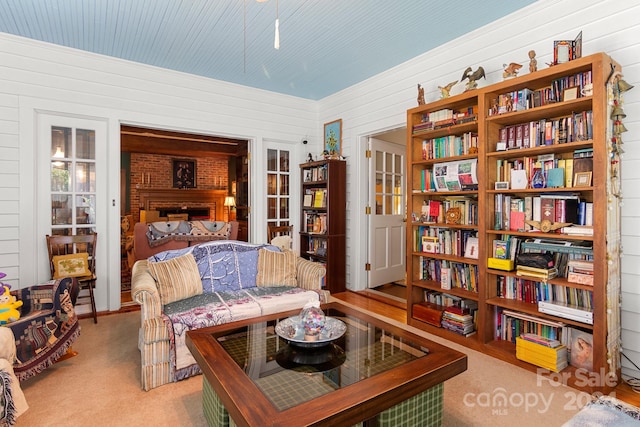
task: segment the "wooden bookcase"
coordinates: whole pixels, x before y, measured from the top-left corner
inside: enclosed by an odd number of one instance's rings
[[[620,229],[618,188],[620,173],[615,173],[617,154],[611,143],[612,134],[611,107],[608,101],[613,93],[606,85],[612,73],[621,67],[606,54],[598,53],[414,108],[407,111],[408,155],[408,212],[413,218],[407,232],[407,323],[450,340],[536,372],[541,372],[539,367],[516,358],[516,345],[500,335],[505,325],[501,323],[505,310],[555,322],[593,335],[593,368],[587,372],[570,365],[561,371],[563,383],[587,391],[604,391],[613,389],[620,375],[619,330],[620,313],[619,308],[620,282],[619,257]],[[506,271],[489,267],[488,258],[493,257],[494,241],[506,239],[521,243],[529,239],[540,239],[552,244],[592,246],[593,286],[569,282],[565,276],[545,280],[517,276],[516,270]],[[522,215],[529,219],[529,213],[503,215],[502,219],[513,219],[512,226],[496,223],[496,199],[509,197],[511,201],[552,197],[561,199],[573,196],[593,207],[593,235],[568,235],[559,230],[544,233],[529,225],[521,226]],[[496,182],[505,182],[498,174],[499,165],[520,163],[534,165],[527,159],[542,160],[552,157],[561,164],[583,152],[592,150],[592,178],[585,186],[567,186],[566,176],[561,187],[531,188],[532,170],[526,170],[525,188],[496,188]],[[425,294],[443,293],[477,303],[475,334],[462,335],[436,326],[425,320],[424,307],[415,310],[414,305],[425,301]],[[423,190],[425,169],[437,179],[442,177],[441,164],[477,163],[477,191],[471,186],[463,190],[451,185],[451,191]],[[589,306],[593,313],[593,324],[544,313],[538,309],[538,300],[557,297],[541,296],[534,291],[549,288],[564,294],[570,303],[585,297],[588,301],[577,305]],[[435,229],[456,237],[477,233],[478,259],[465,257],[464,248],[460,251],[452,249],[445,253],[424,252],[420,235],[428,229]],[[438,277],[424,278],[424,262],[458,264],[458,271],[478,269],[475,285],[444,290]],[[426,141],[449,136],[461,136],[469,132],[477,135],[477,148],[465,153],[445,152],[435,159],[423,155]],[[478,216],[471,221],[456,223],[457,215],[444,213],[439,218],[421,216],[424,204],[430,208],[455,197],[477,201]],[[535,146],[531,134],[528,148],[509,142],[509,129],[533,131],[543,120],[564,127],[552,136],[552,141]],[[533,93],[553,86],[560,99],[518,107],[516,95],[525,97],[527,89]],[[590,136],[579,136],[576,127],[571,127],[575,141],[562,142],[568,133],[566,125],[575,114],[577,120],[590,116]],[[433,128],[423,123],[426,114],[449,109],[459,114],[455,122],[435,121]],[[580,78],[590,78],[593,85],[592,95],[583,96],[580,87],[565,92],[561,85],[576,86]],[[518,288],[528,287],[522,296],[508,294],[499,286],[506,282]],[[495,101],[512,93],[513,105],[497,111]],[[432,250],[433,243],[427,239],[426,250]],[[507,138],[506,148],[500,143]]]
[[[301,164],[301,188],[300,257],[324,263],[326,267],[325,288],[332,293],[343,292],[346,287],[346,161],[329,159]]]

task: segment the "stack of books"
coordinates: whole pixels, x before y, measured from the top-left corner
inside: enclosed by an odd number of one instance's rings
[[[470,313],[468,309],[455,306],[450,306],[445,309],[442,316],[441,324],[443,328],[454,332],[461,335],[468,336],[475,334],[475,328],[473,315]]]
[[[589,309],[561,302],[539,301],[538,304],[538,310],[543,313],[576,321],[593,325],[593,312]]]
[[[593,286],[594,273],[593,268],[593,261],[587,260],[583,260],[573,259],[568,261],[568,270],[567,279],[569,282]]]
[[[518,359],[555,372],[559,372],[568,366],[568,354],[567,347],[556,340],[550,340],[538,335],[532,334],[524,334],[516,338],[516,356]]]
[[[558,270],[554,267],[548,269],[531,267],[520,265],[516,265],[516,276],[526,276],[535,278],[541,280],[549,280],[555,278],[558,274]]]

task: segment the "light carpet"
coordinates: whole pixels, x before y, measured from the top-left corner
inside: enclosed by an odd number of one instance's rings
[[[73,349],[79,352],[77,356],[58,363],[41,374],[22,383],[30,409],[18,419],[16,427],[39,426],[129,426],[148,425],[156,427],[167,426],[206,426],[201,405],[202,377],[198,376],[176,383],[165,385],[147,392],[140,389],[140,355],[136,345],[140,314],[136,311],[100,317],[97,325],[90,319],[81,320],[82,332]],[[568,387],[538,381],[536,375],[520,368],[415,329],[415,331],[431,339],[452,347],[468,355],[468,370],[445,383],[444,406],[444,426],[559,426],[574,415],[590,399],[587,394]]]

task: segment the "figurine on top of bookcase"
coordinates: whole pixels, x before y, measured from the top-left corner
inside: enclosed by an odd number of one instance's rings
[[[537,59],[535,58],[536,54],[535,50],[531,50],[528,52],[529,60],[530,58],[529,66],[529,70],[530,72],[534,72],[537,71]]]
[[[425,103],[424,92],[424,88],[419,84],[417,85],[418,91],[418,95],[417,99],[418,105],[424,105]]]
[[[450,91],[453,87],[454,85],[458,83],[458,81],[457,80],[447,84],[446,86],[438,86],[441,92],[441,99],[448,98],[450,95]]]
[[[466,84],[465,91],[473,90],[477,88],[477,81],[481,78],[485,78],[486,80],[484,68],[480,66],[473,72],[471,67],[467,67],[462,76],[460,80],[461,82],[466,79],[468,79]]]
[[[517,63],[512,62],[507,65],[508,64],[503,64],[504,69],[503,74],[503,79],[514,78],[512,77],[517,77],[517,75],[522,65]]]

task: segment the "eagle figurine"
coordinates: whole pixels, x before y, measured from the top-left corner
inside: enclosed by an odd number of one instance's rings
[[[453,87],[458,82],[457,80],[447,84],[446,86],[438,86],[438,87],[441,92],[441,99],[448,98],[450,95],[450,91]]]
[[[549,220],[545,219],[541,221],[525,220],[525,223],[545,233],[559,229],[565,227],[572,225],[572,223],[552,222]]]
[[[477,88],[477,81],[481,78],[485,78],[486,80],[484,68],[480,66],[473,72],[471,67],[467,67],[462,76],[461,81],[468,79],[465,90],[466,91],[472,90]]]
[[[513,63],[507,64],[503,64],[504,69],[503,73],[503,77],[504,79],[509,78],[516,77],[519,71],[522,66],[521,64],[515,63],[511,62]]]

